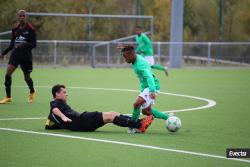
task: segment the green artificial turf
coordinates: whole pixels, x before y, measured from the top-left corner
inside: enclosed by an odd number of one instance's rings
[[[177,95],[163,94],[158,95],[155,107],[162,111],[178,110],[198,107],[207,105],[207,101],[184,97],[178,95],[187,95],[214,100],[217,104],[212,108],[175,113],[182,120],[182,128],[176,133],[171,133],[166,130],[164,121],[156,119],[145,134],[127,134],[126,129],[110,124],[103,127],[94,132],[73,132],[65,130],[49,131],[44,130],[45,117],[49,114],[49,103],[52,99],[51,92],[51,87],[58,83],[65,84],[68,88],[68,104],[77,111],[115,111],[126,114],[130,113],[138,92],[132,92],[127,90],[139,90],[139,82],[131,69],[94,69],[90,68],[74,69],[50,68],[52,69],[34,69],[32,75],[37,93],[37,98],[33,104],[27,103],[28,89],[19,68],[13,75],[12,82],[12,103],[0,105],[0,128],[9,128],[10,130],[0,129],[0,166],[62,166],[91,166],[116,167],[139,166],[148,167],[183,166],[187,167],[202,166],[238,166],[249,166],[250,162],[243,162],[213,157],[201,156],[200,153],[224,157],[226,157],[226,148],[250,148],[250,100],[250,68],[194,68],[172,69],[168,78],[162,72],[155,72],[161,83],[161,92],[177,94]],[[0,94],[2,99],[5,94],[3,85],[4,81],[5,69],[1,68],[0,73]],[[163,149],[181,150],[199,153],[199,155],[187,154]],[[39,118],[25,120],[21,119],[13,120],[2,120],[7,118]],[[66,135],[64,136],[48,136],[47,133]],[[11,131],[11,129],[26,130],[21,132]],[[105,141],[116,141],[125,143],[109,143]],[[153,146],[161,149],[148,148],[148,146]],[[93,141],[89,139],[99,139],[103,141]],[[137,145],[128,145],[128,143]],[[141,147],[137,144],[144,145]]]

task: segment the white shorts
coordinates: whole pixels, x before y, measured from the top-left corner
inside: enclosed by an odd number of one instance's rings
[[[155,64],[154,61],[154,57],[152,56],[144,56],[145,60],[147,60],[147,61],[150,65],[151,66]]]
[[[152,105],[155,104],[155,100],[153,99],[151,99],[149,91],[149,88],[147,88],[143,90],[144,91],[140,93],[139,96],[140,97],[142,97],[145,101],[145,103],[143,103],[142,108],[143,109],[147,108]]]

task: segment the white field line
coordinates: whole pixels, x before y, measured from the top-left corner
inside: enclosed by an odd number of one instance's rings
[[[101,139],[91,138],[76,136],[60,134],[55,134],[51,133],[41,132],[31,131],[18,129],[4,128],[0,128],[1,131],[8,131],[22,133],[32,134],[41,135],[58,137],[83,140],[98,142],[109,143],[113,144],[130,146],[135,147],[150,149],[157,150],[165,151],[169,152],[173,152],[177,153],[186,154],[192,155],[205,157],[212,158],[222,159],[227,160],[237,161],[250,163],[250,160],[243,159],[239,159],[227,158],[222,156],[209,154],[202,153],[189,151],[172,149],[168,148],[164,148],[160,147],[147,145],[124,142],[109,140]]]
[[[213,100],[208,99],[200,97],[191,96],[189,95],[177,94],[164,92],[160,92],[160,94],[164,94],[167,95],[183,97],[190,98],[198,100],[205,101],[207,102],[207,105],[194,108],[184,109],[174,110],[162,111],[165,112],[178,112],[187,111],[198,110],[208,108],[210,108],[216,105],[216,102]],[[77,89],[81,89],[98,90],[104,90],[115,91],[119,91],[136,92],[140,92],[136,90],[126,89],[121,89],[105,88],[100,88],[84,87],[68,87],[66,88]]]
[[[30,131],[18,129],[2,128],[0,128],[0,130],[5,131],[9,131],[22,133],[35,134],[40,135],[51,136],[67,138],[84,140],[91,141],[109,143],[114,144],[131,146],[135,147],[151,149],[179,153],[193,155],[207,157],[221,159],[237,161],[245,162],[250,163],[250,160],[240,159],[229,159],[225,157],[216,155],[208,154],[201,153],[188,151],[165,148],[154,146],[147,145],[137,144],[132,143],[115,141],[102,139],[89,138],[76,136],[67,135],[61,134],[57,134],[41,132]],[[204,106],[194,108],[165,111],[163,112],[176,112],[187,111],[198,110],[212,107],[216,105],[216,102],[212,100],[204,98],[186,95],[177,94],[162,92],[160,93],[163,94],[177,96],[191,98],[195,99],[200,100],[206,101],[208,104]],[[76,89],[80,89],[99,90],[120,91],[138,92],[137,90],[123,89],[100,88],[83,87],[68,87],[66,88]],[[42,117],[38,118],[10,118],[0,119],[1,120],[18,120],[20,119],[25,120],[40,119],[44,119],[47,117]],[[35,86],[38,87],[50,88],[50,86]],[[26,87],[24,86],[15,86],[18,87]]]
[[[164,92],[160,92],[160,94],[175,96],[190,98],[198,100],[205,101],[207,102],[207,104],[203,106],[192,108],[182,109],[174,110],[162,111],[166,113],[169,112],[179,112],[190,111],[199,110],[207,108],[210,108],[216,105],[216,102],[213,100],[208,99],[200,97],[191,96],[189,95],[177,94]],[[96,90],[100,90],[115,91],[119,91],[134,92],[138,92],[140,91],[128,89],[124,89],[106,88],[102,88],[84,87],[76,87],[68,86],[67,88],[73,89]],[[32,120],[32,118],[0,118],[0,122],[2,120],[23,120],[21,119],[28,120]],[[51,88],[51,86],[37,86],[35,87],[44,88]],[[16,87],[20,87],[22,88],[27,86],[14,86]],[[36,119],[45,119],[43,118],[33,118]],[[128,115],[132,115],[130,114],[125,114]]]

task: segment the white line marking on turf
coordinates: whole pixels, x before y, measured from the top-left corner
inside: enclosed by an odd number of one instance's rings
[[[242,159],[237,159],[227,158],[222,156],[209,154],[195,152],[189,151],[172,149],[168,148],[165,148],[154,146],[139,144],[132,143],[126,142],[122,142],[110,140],[101,139],[91,138],[76,136],[66,135],[62,134],[58,134],[42,132],[31,131],[18,129],[4,128],[0,128],[0,130],[5,131],[9,131],[23,133],[41,135],[50,136],[66,138],[83,140],[99,142],[115,144],[119,145],[123,145],[136,147],[149,149],[166,151],[171,152],[186,154],[198,156],[213,158],[228,160],[245,162],[250,163],[250,160]]]
[[[176,96],[185,97],[199,100],[204,101],[208,102],[207,103],[207,105],[198,107],[185,109],[173,110],[163,111],[166,112],[179,112],[188,111],[199,110],[203,109],[210,108],[216,105],[216,102],[213,100],[200,97],[191,96],[187,95],[183,95],[179,94],[169,93],[161,92],[161,94],[171,95]]]
[[[67,138],[84,140],[100,142],[116,144],[123,145],[138,147],[143,148],[173,152],[187,154],[199,156],[215,158],[222,159],[238,161],[250,163],[250,160],[238,159],[229,159],[225,157],[216,155],[207,154],[188,151],[182,150],[178,150],[153,146],[123,142],[100,139],[90,138],[75,136],[66,135],[60,134],[56,134],[41,132],[30,131],[17,129],[4,128],[0,128],[0,130],[5,131],[9,131],[23,133],[34,134],[50,136],[61,137]],[[166,111],[163,112],[178,112],[187,111],[198,110],[212,107],[216,105],[216,102],[212,100],[204,98],[186,95],[177,94],[162,92],[159,94],[164,94],[168,95],[184,97],[205,101],[208,103],[207,105],[194,108],[184,109]],[[66,88],[79,89],[100,90],[120,91],[137,92],[139,92],[137,90],[123,89],[102,88],[81,87],[68,87]],[[21,120],[19,119],[25,120],[40,119],[44,119],[47,117],[42,117],[38,118],[4,118],[0,119],[1,120]],[[50,88],[50,86],[35,86],[38,87]],[[23,86],[15,86],[18,87],[25,87]]]
[[[216,102],[213,100],[200,97],[192,96],[188,95],[178,94],[164,92],[160,92],[160,94],[175,96],[190,98],[198,100],[205,101],[207,102],[207,105],[202,106],[193,108],[182,109],[174,110],[162,111],[166,113],[169,112],[179,112],[190,111],[199,110],[203,109],[210,108],[216,105]],[[139,92],[140,91],[128,89],[124,89],[108,88],[102,88],[84,87],[78,87],[68,86],[67,88],[75,89],[79,89],[96,90],[100,90],[117,91],[135,92]],[[32,120],[32,118],[2,118],[0,121],[3,120]],[[35,87],[46,88],[51,88],[51,86],[37,86]],[[17,87],[22,88],[27,86],[15,86],[13,87]],[[33,118],[36,119],[45,119],[43,118]],[[125,114],[128,115],[132,115],[130,114]]]
[[[176,96],[190,98],[198,100],[205,101],[208,103],[207,105],[194,108],[184,109],[174,110],[162,111],[165,112],[180,112],[187,111],[198,110],[212,107],[216,105],[216,102],[213,100],[208,99],[200,97],[198,97],[187,95],[177,94],[164,92],[160,92],[160,94],[162,94]],[[106,88],[100,88],[84,87],[66,87],[68,88],[77,89],[81,89],[98,90],[104,90],[117,91],[121,91],[136,92],[140,92],[136,90],[126,89],[122,89]]]
[[[180,112],[187,111],[198,110],[203,109],[210,108],[216,105],[216,102],[213,100],[205,98],[193,96],[188,95],[178,94],[164,92],[160,92],[160,94],[164,94],[167,95],[183,97],[190,98],[198,100],[205,101],[207,102],[207,105],[193,108],[183,109],[174,110],[162,111],[165,112]],[[101,88],[85,87],[79,87],[67,86],[67,88],[75,89],[79,89],[96,90],[103,90],[114,91],[118,91],[135,92],[139,92],[138,90],[124,89],[108,88]],[[37,86],[35,87],[46,88],[51,88],[51,86]],[[25,86],[14,86],[17,87],[27,87]]]

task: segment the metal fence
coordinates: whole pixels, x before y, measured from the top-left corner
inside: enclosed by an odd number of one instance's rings
[[[135,42],[128,41],[124,42],[116,41],[56,41],[38,40],[36,49],[33,49],[33,61],[35,66],[81,66],[104,67],[122,67],[127,66],[118,49],[116,48],[118,44],[130,44],[136,46]],[[155,61],[160,64],[167,65],[169,58],[169,51],[170,45],[182,45],[183,49],[182,64],[183,66],[190,65],[198,66],[215,65],[225,65],[250,66],[250,42],[221,43],[208,42],[188,42],[180,43],[158,42],[153,42]],[[10,40],[0,40],[0,51],[2,52],[9,44]],[[8,61],[9,53],[4,60],[0,60],[0,65],[5,66]]]
[[[250,42],[218,43],[216,42],[178,42],[174,43],[168,42],[153,42],[153,46],[155,59],[155,62],[164,65],[168,65],[169,59],[169,50],[171,45],[182,45],[183,50],[182,59],[182,65],[184,66],[189,65],[196,66],[209,65],[207,66],[216,65],[227,65],[246,66],[250,66]],[[126,64],[119,54],[119,50],[116,48],[119,43],[124,45],[129,44],[136,46],[136,42],[121,42],[113,41],[111,42],[105,42],[93,45],[93,55],[94,63],[95,67],[106,67],[125,66]]]
[[[55,40],[51,41],[45,40],[38,40],[37,42],[37,46],[36,48],[32,50],[33,56],[33,61],[34,65],[45,66],[69,66],[74,65],[72,66],[81,65],[79,66],[87,65],[91,65],[93,60],[92,57],[92,52],[93,45],[97,44],[104,41],[65,41]],[[4,49],[8,47],[10,41],[8,40],[0,40],[0,51],[1,53]],[[0,61],[0,65],[3,66],[7,63],[10,52],[3,61]]]

